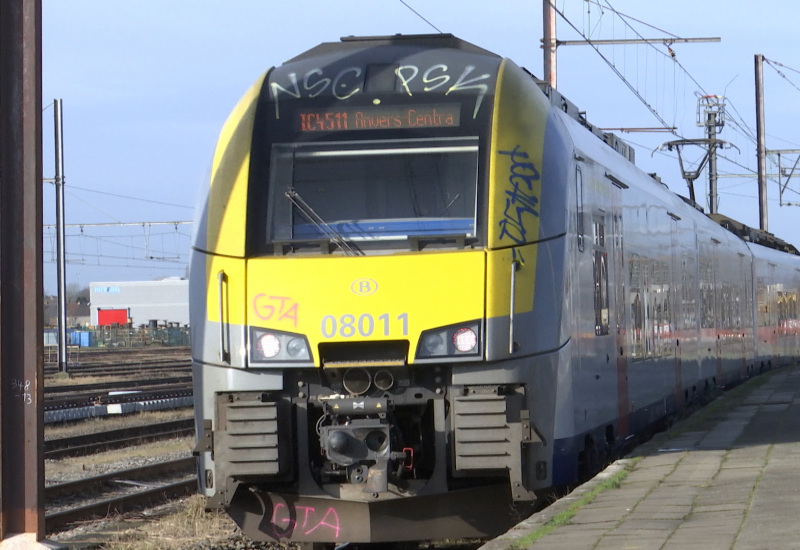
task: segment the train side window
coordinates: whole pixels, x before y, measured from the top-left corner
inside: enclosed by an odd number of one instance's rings
[[[715,272],[713,260],[715,257],[709,245],[701,242],[700,249],[699,276],[700,300],[701,307],[700,309],[701,321],[700,325],[702,329],[714,328],[715,324],[715,309],[714,280]]]
[[[593,219],[593,275],[594,297],[595,325],[596,335],[607,335],[609,331],[609,308],[608,285],[608,256],[605,247],[605,216],[596,215]]]
[[[768,326],[768,311],[767,292],[768,286],[766,283],[766,277],[761,276],[757,277],[756,296],[758,311],[758,325],[756,326],[763,327]]]
[[[577,242],[579,251],[584,251],[584,223],[583,200],[583,184],[582,171],[580,166],[576,166],[576,226]]]
[[[632,329],[630,332],[630,338],[631,356],[635,359],[643,359],[645,356],[645,306],[647,298],[644,292],[645,284],[644,277],[644,273],[646,269],[646,260],[637,254],[632,254],[629,259],[628,265],[629,271],[629,298],[631,315]]]

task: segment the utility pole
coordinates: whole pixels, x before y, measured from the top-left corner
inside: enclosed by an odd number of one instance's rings
[[[708,200],[709,208],[709,213],[713,214],[717,213],[718,203],[717,180],[717,162],[716,147],[712,145],[709,151],[709,168],[708,172],[709,192]],[[713,113],[709,113],[710,120],[708,120],[707,131],[707,136],[711,145],[716,141],[716,126]]]
[[[766,155],[765,132],[764,100],[763,93],[763,54],[755,54],[755,87],[756,109],[757,139],[757,159],[758,181],[759,217],[760,229],[768,232],[767,192],[766,185]]]
[[[63,155],[63,130],[62,99],[54,99],[55,157],[56,218],[57,230],[57,266],[58,300],[58,372],[67,374],[67,354],[66,335],[67,331],[66,316],[66,287],[65,278],[66,272],[65,237]]]
[[[556,0],[542,0],[543,6],[543,48],[544,52],[543,67],[543,79],[552,89],[557,89],[557,58],[556,51],[557,47],[556,36],[556,11],[553,2]]]
[[[656,151],[666,148],[670,151],[676,150],[682,175],[686,181],[689,188],[691,202],[696,202],[694,186],[694,181],[699,177],[707,162],[709,167],[708,178],[709,185],[708,200],[709,214],[717,213],[718,205],[716,153],[717,148],[736,147],[731,143],[718,139],[717,129],[724,127],[724,113],[725,105],[723,96],[715,95],[708,95],[698,98],[697,115],[697,126],[706,127],[706,138],[698,139],[681,139],[667,142],[658,147]],[[698,146],[705,150],[705,154],[694,169],[689,169],[685,166],[681,152],[683,147],[689,145]]]
[[[723,96],[713,95],[708,95],[698,98],[697,125],[706,127],[706,135],[708,142],[708,172],[709,192],[708,196],[709,214],[717,214],[718,204],[717,179],[717,158],[716,149],[722,143],[717,138],[717,129],[724,127],[724,115],[725,105]]]

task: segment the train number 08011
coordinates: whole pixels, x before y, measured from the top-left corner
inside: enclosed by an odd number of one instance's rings
[[[377,333],[387,337],[401,329],[403,337],[408,335],[408,313],[402,313],[393,318],[387,312],[376,317],[369,313],[365,313],[358,316],[351,314],[343,314],[337,318],[332,315],[324,316],[321,323],[321,330],[323,338],[332,338],[338,336],[344,338],[349,338],[357,336],[364,337],[369,337]]]

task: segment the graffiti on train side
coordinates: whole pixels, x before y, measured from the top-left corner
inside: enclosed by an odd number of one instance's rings
[[[502,240],[507,237],[515,244],[524,244],[532,238],[527,233],[538,226],[539,210],[539,191],[537,183],[540,179],[540,173],[527,152],[518,144],[511,151],[497,151],[498,155],[508,158],[509,165],[506,187],[504,193],[506,197],[502,220],[499,221],[500,229],[499,239]]]

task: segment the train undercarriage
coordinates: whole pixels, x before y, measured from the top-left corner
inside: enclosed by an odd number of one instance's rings
[[[276,392],[234,392],[217,394],[218,423],[212,434],[201,439],[213,442],[217,479],[206,476],[206,486],[220,485],[208,505],[225,508],[247,535],[256,540],[354,542],[372,542],[491,536],[499,534],[530,513],[535,498],[527,483],[525,467],[529,446],[542,444],[526,407],[526,394],[524,385],[452,386],[448,367],[345,368],[285,371],[284,387],[293,389]],[[547,465],[541,464],[536,474],[546,478]]]

